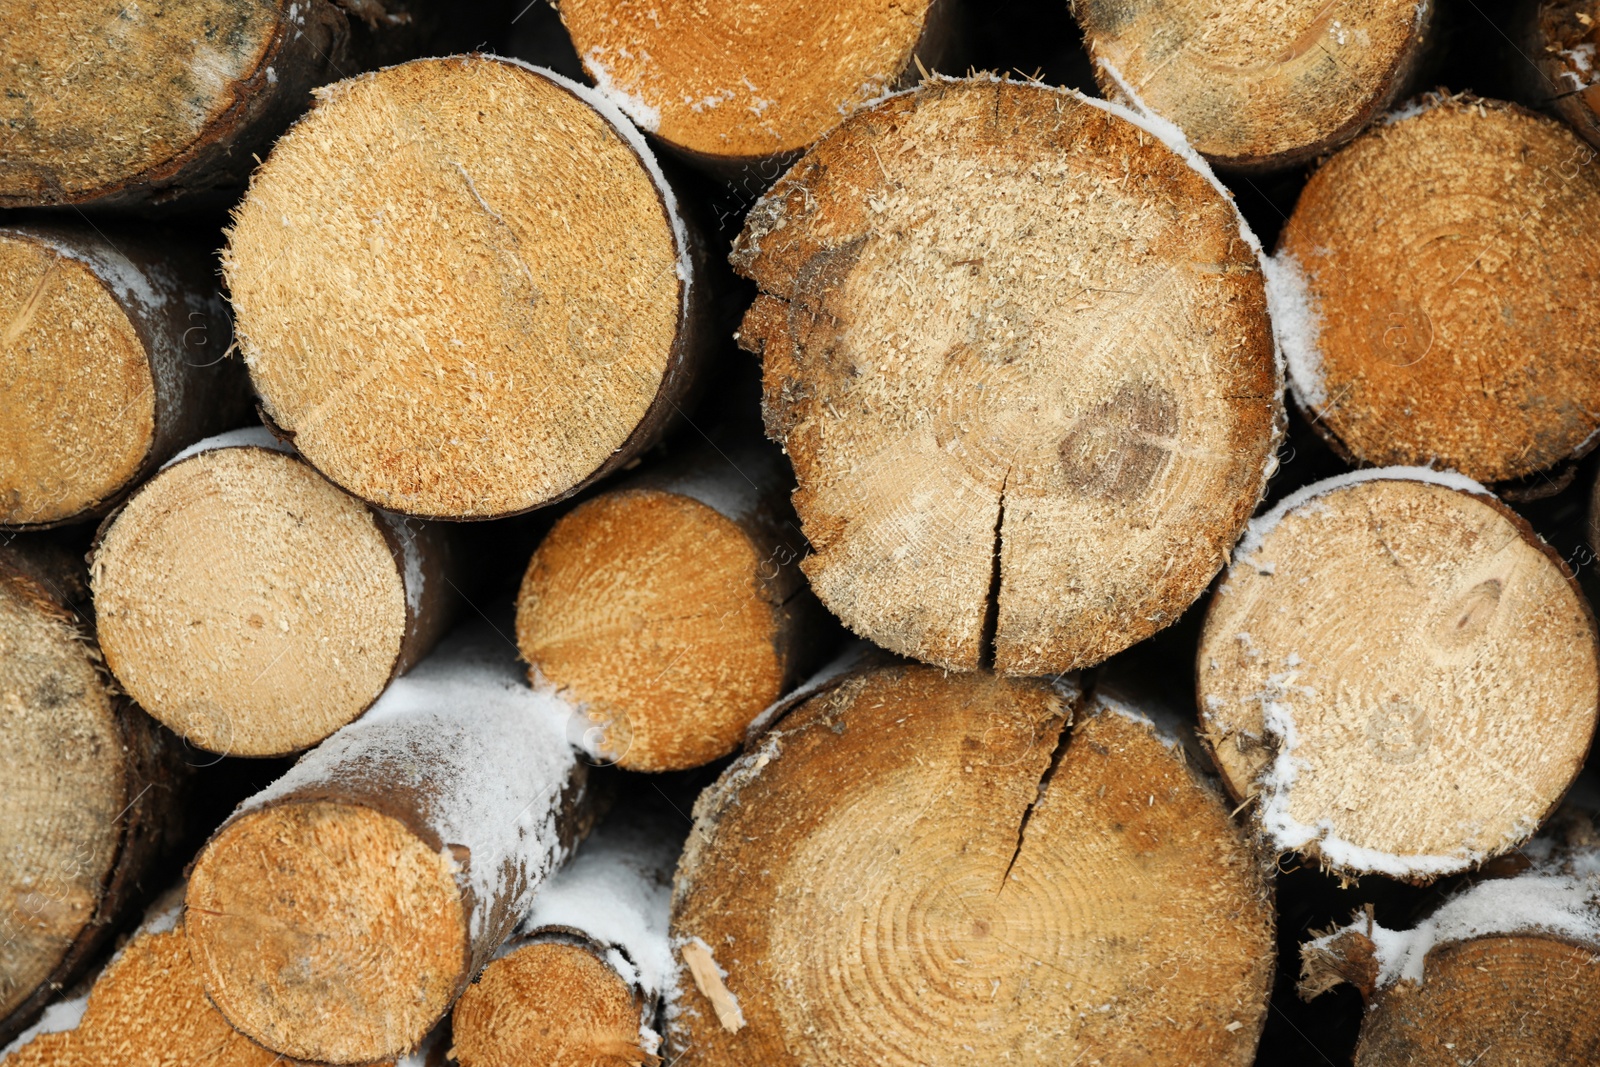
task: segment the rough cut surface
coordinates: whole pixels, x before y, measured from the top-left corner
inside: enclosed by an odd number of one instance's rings
[[[1561,123],[1509,105],[1462,98],[1430,98],[1397,113],[1343,149],[1312,176],[1281,236],[1280,253],[1297,261],[1318,326],[1306,373],[1294,375],[1295,396],[1317,426],[1349,455],[1365,463],[1443,466],[1488,483],[1524,477],[1591,447],[1600,424],[1600,376],[1593,374],[1594,352],[1600,344],[1600,174],[1592,150]]]
[[[242,350],[267,412],[311,463],[348,491],[388,509],[415,515],[486,519],[558,500],[650,444],[686,387],[688,353],[693,349],[689,238],[649,150],[621,115],[587,89],[511,61],[472,56],[416,61],[321,89],[315,109],[278,142],[236,211],[224,260]]]
[[[385,49],[407,35],[410,22],[406,0],[173,0],[133,5],[115,0],[78,0],[66,5],[35,0],[0,0],[0,96],[0,207],[92,203],[96,206],[145,207],[180,196],[241,184],[253,163],[252,151],[261,151],[306,104],[309,89],[389,54]],[[366,26],[353,27],[352,10]]]
[[[99,655],[72,606],[88,599],[80,561],[40,544],[0,546],[0,731],[9,745],[0,797],[0,1047],[11,1040],[63,988],[76,981],[148,888],[141,883],[182,837],[186,772],[176,739],[118,697],[98,663]]]
[[[409,618],[404,563],[393,550],[379,519],[368,506],[343,492],[294,455],[258,447],[230,447],[206,450],[169,466],[139,489],[105,529],[96,547],[92,571],[99,638],[110,669],[139,704],[199,749],[237,755],[276,756],[310,747],[367,709],[398,669]]]
[[[552,687],[592,722],[589,751],[629,770],[660,771],[694,768],[733,752],[750,722],[814,665],[815,633],[823,615],[797,567],[803,542],[786,499],[791,482],[776,448],[763,447],[687,448],[562,517],[532,556],[518,596],[517,639],[535,687]]]
[[[1111,99],[1130,88],[1156,113],[1180,126],[1196,149],[1217,164],[1238,167],[1276,167],[1306,160],[1351,138],[1402,89],[1420,51],[1434,4],[1429,0],[1286,0],[1274,3],[1240,3],[1227,0],[1069,0],[1083,31],[1101,88]]]
[[[765,1064],[993,1065],[999,1063],[1251,1063],[1264,1018],[1273,957],[1273,912],[1263,863],[1230,820],[1221,798],[1146,721],[1098,710],[1069,726],[1076,693],[1035,681],[948,674],[918,665],[859,674],[794,711],[702,795],[674,891],[672,939],[684,962],[707,961],[700,980],[681,971],[668,1013],[669,1051],[676,1065]]]
[[[1468,868],[1525,840],[1552,809],[1583,763],[1595,726],[1600,685],[1593,616],[1560,560],[1518,517],[1463,479],[1421,471],[1377,470],[1316,483],[1254,523],[1211,605],[1198,656],[1201,732],[1235,798],[1254,798],[1260,823],[1274,846],[1319,858],[1324,866],[1348,875],[1376,872],[1421,881]]]
[[[767,433],[787,448],[800,484],[793,501],[815,553],[802,564],[822,602],[852,629],[886,648],[947,667],[1034,675],[1095,663],[1167,625],[1206,587],[1259,498],[1274,445],[1278,387],[1259,262],[1233,208],[1204,175],[1127,113],[1042,84],[938,79],[853,116],[810,151],[751,212],[731,259],[762,291],[741,326],[741,343],[763,355]]]
[[[641,126],[692,157],[751,161],[805,148],[855,108],[899,86],[915,55],[932,68],[938,41],[928,39],[952,6],[947,0],[851,0],[822,3],[793,0],[651,5],[630,0],[563,0],[558,9],[586,69],[599,87]]]
[[[534,894],[588,829],[590,795],[585,771],[567,742],[564,709],[527,688],[508,644],[485,625],[454,634],[425,662],[393,683],[369,712],[305,755],[285,776],[244,803],[195,860],[186,897],[188,934],[207,994],[234,1026],[266,1046],[295,1058],[354,1064],[401,1054],[415,1048],[527,911]]]

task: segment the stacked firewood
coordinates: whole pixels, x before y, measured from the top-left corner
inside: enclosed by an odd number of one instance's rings
[[[0,982],[0,1061],[10,1067],[187,1064],[905,1065],[1600,1062],[1600,798],[1584,769],[1600,708],[1600,648],[1589,598],[1600,533],[1592,451],[1600,429],[1600,0],[1525,0],[1490,15],[1419,0],[904,2],[486,5],[464,16],[433,0],[0,1]]]

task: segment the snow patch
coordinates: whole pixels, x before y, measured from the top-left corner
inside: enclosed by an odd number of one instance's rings
[[[80,1024],[87,1007],[88,992],[79,996],[50,1005],[33,1025],[22,1032],[8,1045],[0,1050],[0,1063],[41,1035],[75,1030]]]
[[[519,932],[531,935],[546,927],[564,927],[580,931],[608,949],[606,960],[627,981],[640,987],[648,998],[660,995],[675,972],[668,935],[672,875],[681,842],[678,836],[660,833],[660,828],[611,820],[602,824],[567,865],[541,890]]]
[[[1321,318],[1316,302],[1309,289],[1300,263],[1291,253],[1283,252],[1262,258],[1268,306],[1276,343],[1284,361],[1290,386],[1303,407],[1314,411],[1320,409],[1327,400],[1321,357],[1317,345],[1321,330]]]
[[[190,444],[172,456],[159,469],[164,470],[197,454],[214,450],[239,447],[258,447],[293,455],[298,454],[292,445],[277,438],[265,426],[252,426],[224,432]]]

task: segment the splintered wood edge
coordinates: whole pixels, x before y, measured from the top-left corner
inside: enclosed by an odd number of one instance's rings
[[[643,1033],[653,1020],[653,1001],[649,1002],[605,960],[605,952],[596,943],[576,933],[566,936],[545,932],[493,959],[461,995],[452,1012],[453,1047],[449,1053],[464,1067],[521,1067],[527,1063],[547,1067],[584,1067],[612,1061],[657,1067],[662,1063]]]
[[[345,489],[390,511],[424,518],[489,519],[510,516],[565,499],[632,459],[661,435],[689,391],[696,367],[710,340],[708,296],[696,278],[707,254],[702,241],[691,231],[648,144],[616,106],[592,89],[515,60],[477,55],[414,61],[319,90],[317,106],[279,141],[235,213],[222,263],[238,316],[237,335],[268,416],[290,436],[307,459]],[[302,301],[296,280],[318,262],[327,225],[311,210],[319,196],[369,197],[373,191],[357,183],[349,193],[308,186],[305,171],[323,171],[373,119],[369,97],[402,94],[414,104],[420,90],[409,83],[425,79],[511,79],[526,92],[550,95],[563,113],[549,124],[535,107],[520,112],[537,133],[583,127],[628,162],[610,176],[614,184],[649,186],[649,198],[628,197],[650,220],[624,232],[644,232],[660,212],[660,268],[648,281],[671,279],[671,288],[628,316],[626,332],[576,333],[570,323],[604,318],[568,292],[567,348],[551,349],[544,370],[565,369],[569,378],[590,355],[601,359],[623,397],[612,409],[596,405],[592,374],[572,390],[585,401],[576,407],[547,399],[537,406],[501,397],[525,367],[524,345],[502,344],[517,359],[498,367],[485,362],[488,342],[463,350],[476,353],[479,389],[503,419],[536,420],[501,432],[516,435],[517,455],[501,449],[493,465],[466,440],[482,434],[451,436],[448,422],[427,438],[436,446],[422,464],[410,439],[396,435],[390,447],[383,427],[415,421],[414,390],[397,401],[373,389],[360,392],[389,365],[373,358],[364,374],[340,375],[338,366],[317,367],[327,339],[296,333],[307,322],[342,321],[340,315],[283,316],[279,304]],[[544,215],[514,213],[520,192],[496,211],[484,198],[506,192],[507,174],[470,173],[457,161],[449,160],[455,221],[464,231],[486,218],[511,235],[515,247],[484,244],[490,253],[507,255],[520,266],[501,269],[498,276],[532,287],[528,298],[499,309],[475,309],[471,326],[451,323],[433,363],[453,352],[455,333],[489,329],[531,336],[547,303],[522,257],[522,244],[543,234]],[[417,223],[409,230],[353,236],[342,245],[361,257],[356,265],[383,282],[385,248],[428,239],[450,241]],[[547,413],[586,410],[609,421],[552,461],[550,437],[566,425]],[[590,301],[608,299],[614,311],[623,304],[594,286],[573,286],[564,276],[544,282]],[[434,420],[476,418],[474,411],[433,405]],[[361,395],[361,413],[338,415],[329,404]],[[511,330],[507,309],[528,320],[528,330]],[[467,152],[482,147],[463,130],[454,131]],[[302,240],[303,254],[291,257],[283,246],[287,239]],[[359,321],[370,300],[343,307]],[[339,311],[344,290],[325,293]],[[303,217],[301,226],[282,227],[280,218]],[[482,105],[491,108],[503,94],[488,93]],[[436,91],[441,106],[460,102]],[[423,355],[435,350],[417,333]],[[430,173],[413,168],[419,187]],[[617,287],[631,298],[632,281]],[[300,230],[317,230],[307,243]],[[524,150],[543,140],[521,141]],[[592,272],[609,269],[582,262]]]
[[[1354,472],[1303,488],[1252,524],[1208,607],[1197,655],[1196,690],[1200,709],[1199,735],[1232,797],[1251,808],[1253,820],[1272,847],[1314,858],[1322,868],[1349,878],[1374,872],[1418,883],[1474,867],[1525,839],[1556,807],[1587,756],[1600,703],[1600,661],[1595,616],[1563,559],[1519,516],[1479,486],[1457,475],[1420,469],[1387,468]],[[1316,664],[1316,650],[1288,650],[1277,673],[1267,676],[1263,664],[1282,651],[1265,625],[1277,617],[1251,619],[1236,603],[1246,596],[1265,613],[1273,591],[1264,585],[1287,573],[1274,537],[1284,524],[1309,523],[1312,516],[1335,514],[1334,497],[1385,486],[1423,495],[1414,504],[1443,503],[1469,510],[1480,504],[1489,523],[1501,522],[1508,533],[1497,552],[1516,547],[1521,561],[1543,564],[1544,593],[1532,606],[1540,610],[1565,601],[1569,616],[1548,621],[1545,629],[1566,627],[1588,683],[1578,682],[1573,697],[1581,704],[1564,753],[1566,768],[1549,771],[1543,792],[1526,785],[1526,775],[1501,770],[1492,777],[1497,784],[1512,783],[1527,796],[1519,818],[1501,818],[1500,838],[1476,846],[1462,838],[1450,851],[1398,850],[1348,839],[1335,826],[1310,833],[1306,818],[1290,814],[1296,784],[1308,769],[1304,756],[1291,756],[1304,742],[1309,720],[1290,711],[1294,700],[1314,700],[1330,684],[1343,692],[1352,683],[1345,677],[1304,686],[1300,678]],[[1366,771],[1386,765],[1408,768],[1432,748],[1440,731],[1426,710],[1402,696],[1373,706],[1367,734]],[[1491,578],[1473,587],[1463,601],[1465,620],[1479,620],[1467,639],[1475,641],[1504,596],[1505,581]],[[1393,656],[1416,645],[1417,634],[1375,636],[1367,619],[1359,638],[1391,650],[1381,669],[1385,679],[1414,675],[1393,667]],[[1409,817],[1433,811],[1407,791],[1386,805]],[[1353,595],[1349,567],[1326,576],[1329,596]],[[1416,545],[1388,546],[1406,532],[1373,519],[1388,534],[1382,546],[1396,562]],[[1467,560],[1482,531],[1464,531],[1467,544],[1438,549]],[[1332,760],[1343,782],[1356,772],[1349,752]],[[1493,582],[1494,597],[1487,614],[1475,595]],[[1524,665],[1536,680],[1549,680],[1551,665]],[[1420,771],[1406,770],[1404,788],[1411,791],[1423,780]],[[1311,604],[1312,593],[1297,585],[1294,603]],[[1396,605],[1386,599],[1383,620],[1390,620]],[[1547,736],[1537,750],[1542,754],[1556,742]],[[1369,799],[1359,810],[1369,816],[1376,802]],[[1265,710],[1270,703],[1277,718],[1269,726]],[[1520,698],[1494,707],[1521,707]],[[1487,758],[1474,750],[1474,767]],[[1492,718],[1504,718],[1504,711],[1485,711]],[[1404,725],[1404,737],[1390,735]]]
[[[194,862],[185,901],[185,922],[194,959],[210,999],[234,1027],[262,1045],[297,1058],[353,1065],[400,1054],[416,1046],[452,1003],[467,980],[472,945],[457,863],[445,847],[431,847],[399,820],[360,805],[301,798],[245,812],[219,830]]]
[[[559,520],[531,558],[518,595],[517,643],[536,687],[552,686],[581,710],[601,733],[599,748],[606,759],[629,770],[660,771],[697,767],[734,751],[748,722],[780,696],[785,674],[777,607],[766,598],[758,549],[741,524],[690,496],[658,489],[632,488],[592,499]]]
[[[140,488],[101,528],[91,567],[100,643],[108,665],[141,707],[200,749],[242,756],[274,756],[308,748],[362,713],[397,673],[411,618],[403,550],[367,505],[343,492],[297,457],[267,448],[245,445],[204,450],[164,469]]]
[[[905,1009],[918,1025],[927,1022],[929,1049],[988,1037],[962,1026],[949,983],[897,970],[938,963],[897,943],[930,923],[938,957],[959,955],[969,965],[993,925],[1005,925],[1003,965],[994,978],[1032,974],[1031,1000],[1048,997],[1053,1016],[1076,1018],[1045,976],[1055,969],[1027,970],[1034,946],[1015,943],[1019,930],[1000,916],[969,915],[953,946],[943,946],[938,907],[897,919],[887,947],[866,936],[860,952],[885,954],[871,967],[872,980],[849,978],[860,965],[851,935],[830,931],[827,882],[877,869],[863,858],[822,850],[801,892],[781,890],[781,872],[829,834],[830,816],[846,811],[882,813],[892,821],[917,820],[915,798],[869,801],[823,769],[841,760],[854,767],[851,783],[895,783],[907,775],[896,763],[907,760],[923,775],[936,763],[951,789],[936,790],[939,811],[955,818],[972,809],[959,795],[962,785],[978,790],[1016,819],[1004,841],[990,843],[982,833],[960,833],[961,851],[920,872],[915,859],[930,832],[924,827],[891,864],[898,886],[931,878],[970,903],[983,895],[973,880],[975,866],[992,867],[1002,889],[1071,883],[1072,862],[1047,877],[1026,847],[1033,833],[1064,833],[1089,808],[1105,800],[1095,781],[1122,793],[1135,822],[1157,817],[1179,795],[1183,808],[1205,812],[1224,866],[1216,869],[1240,955],[1223,951],[1236,990],[1195,989],[1220,1019],[1191,1019],[1182,1030],[1198,1035],[1188,1052],[1209,1062],[1249,1063],[1265,1017],[1273,954],[1271,890],[1265,862],[1228,818],[1221,797],[1146,719],[1101,708],[1069,730],[1070,703],[1031,726],[1018,764],[998,705],[988,718],[971,708],[939,708],[902,696],[924,714],[897,718],[885,679],[939,680],[937,671],[915,666],[855,676],[794,712],[701,795],[674,888],[673,944],[686,965],[668,1009],[669,1050],[678,1055],[692,1048],[700,1063],[801,1063],[789,1049],[806,1047],[814,1058],[849,1061],[886,1042],[901,1058],[920,1058],[910,1024],[883,1026],[882,981],[938,988],[940,1005]],[[855,989],[848,1008],[834,1006],[789,965],[792,953],[836,957],[847,973],[833,974],[828,990]],[[1105,1024],[1117,1033],[1089,1035],[1088,1041],[1157,1040],[1156,1033],[1138,1023],[1186,1010],[1168,1005]],[[1088,765],[1105,757],[1150,759],[1160,772],[1151,778]],[[863,907],[900,915],[901,905],[883,903],[874,889],[843,889],[846,911]],[[1096,957],[1089,989],[1070,996],[1102,1000],[1113,960]],[[959,674],[945,681],[953,691],[1026,684]],[[1078,914],[1084,903],[1033,907],[1020,903],[1032,920]],[[1109,934],[1115,915],[1101,922],[1079,917],[1118,945],[1144,942],[1127,934]],[[930,744],[924,735],[952,729],[968,733],[969,744]],[[1044,1037],[1027,1055],[1046,1057],[1073,1049]],[[840,918],[854,932],[878,929],[872,918]],[[1118,880],[1102,866],[1080,877],[1102,885]],[[858,759],[865,745],[887,762],[871,768]],[[986,971],[972,1000],[987,1003],[992,992]],[[955,728],[935,710],[961,714],[972,721]],[[1194,902],[1188,890],[1162,894],[1159,899]],[[1018,780],[1002,785],[980,781],[995,773]],[[1037,951],[1060,947],[1061,939],[1048,935]],[[1127,831],[1169,841],[1153,827]],[[1214,937],[1205,956],[1214,963],[1220,951]],[[876,825],[875,840],[898,829]],[[759,840],[761,856],[744,854]],[[1196,920],[1193,932],[1215,925]],[[797,928],[781,934],[786,917]]]

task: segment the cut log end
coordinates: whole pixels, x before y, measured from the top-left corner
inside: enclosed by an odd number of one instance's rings
[[[280,755],[309,747],[355,717],[375,700],[396,668],[409,619],[402,567],[372,512],[292,455],[253,446],[202,451],[164,470],[138,491],[107,527],[96,549],[93,579],[99,637],[107,662],[125,688],[145,709],[200,749],[244,756]]]
[[[1095,663],[1168,625],[1206,587],[1260,496],[1276,437],[1277,389],[1262,278],[1232,205],[1178,155],[1137,126],[1072,94],[1038,85],[976,79],[935,81],[855,115],[817,145],[752,211],[732,258],[764,291],[745,317],[740,341],[763,356],[768,434],[785,444],[799,481],[794,503],[815,553],[803,564],[819,597],[848,627],[888,649],[950,668],[1037,675]]]
[[[711,7],[688,5],[656,9],[617,0],[568,0],[559,11],[589,75],[641,125],[672,146],[704,161],[751,162],[803,149],[857,107],[896,88],[917,54],[931,68],[935,56],[919,46],[950,5],[922,0],[904,3],[863,0],[822,4],[791,0],[775,3],[740,0]]]
[[[751,718],[780,695],[786,667],[779,655],[776,610],[762,593],[759,549],[739,524],[693,498],[659,490],[630,489],[589,502],[562,519],[535,553],[523,582],[517,616],[517,641],[537,684],[551,684],[582,710],[601,733],[596,747],[602,757],[631,770],[661,771],[699,766],[734,750]]]
[[[1379,1067],[1402,1063],[1425,1067],[1456,1067],[1464,1062],[1525,1067],[1562,1067],[1591,1060],[1600,1042],[1600,980],[1595,949],[1552,937],[1522,935],[1481,938],[1440,947],[1429,953],[1422,985],[1399,985],[1383,992],[1365,1017],[1354,1067]]]
[[[0,854],[6,858],[0,884],[0,1022],[54,974],[97,913],[123,838],[120,818],[129,804],[124,738],[104,682],[78,629],[35,583],[6,568],[0,561],[0,727],[8,746],[6,782],[0,802]]]
[[[1290,344],[1295,393],[1316,424],[1350,455],[1366,463],[1452,468],[1487,484],[1525,477],[1591,446],[1600,427],[1600,379],[1592,373],[1593,352],[1600,341],[1600,169],[1592,165],[1595,151],[1559,122],[1505,104],[1462,98],[1429,98],[1397,120],[1373,127],[1312,175],[1283,234],[1279,253],[1299,266],[1315,328]]]
[[[1260,821],[1277,847],[1318,857],[1325,867],[1350,875],[1377,872],[1420,881],[1465,869],[1524,840],[1553,808],[1584,761],[1600,700],[1594,618],[1557,558],[1522,521],[1486,496],[1379,472],[1377,478],[1330,483],[1255,527],[1211,605],[1199,653],[1200,730],[1235,798],[1257,796]]]
[[[262,1044],[295,1057],[339,1063],[365,1063],[417,1045],[452,1002],[468,952],[468,932],[452,856],[428,847],[399,821],[362,806],[325,802],[296,802],[265,807],[238,817],[215,837],[195,863],[186,898],[186,924],[194,958],[210,998],[234,1026]]]
[[[44,525],[74,517],[115,496],[136,476],[154,443],[156,392],[145,344],[123,306],[91,266],[47,242],[19,231],[0,232],[0,455],[0,526]]]
[[[392,510],[431,517],[488,518],[523,511],[565,496],[598,472],[623,463],[658,434],[682,385],[689,341],[686,238],[669,199],[631,137],[568,87],[515,62],[475,56],[412,62],[324,89],[317,107],[277,144],[237,212],[224,260],[243,351],[268,413],[315,466],[352,493]]]
[[[1147,724],[1113,712],[1095,713],[1073,728],[1062,694],[1043,684],[916,668],[859,675],[794,711],[702,797],[675,888],[673,943],[712,953],[704,985],[680,971],[668,1047],[693,1064],[905,1062],[1116,1062],[1139,1056],[1161,1062],[1249,1063],[1264,1020],[1273,949],[1271,898],[1260,860],[1229,820],[1222,801]],[[729,1007],[744,1025],[728,1025]]]
[[[1217,164],[1253,168],[1281,167],[1309,159],[1349,138],[1401,91],[1423,42],[1426,16],[1432,5],[1414,0],[1292,0],[1265,8],[1216,0],[1183,0],[1179,2],[1074,0],[1072,8],[1082,27],[1101,88],[1112,100],[1132,89],[1151,110],[1179,125],[1195,148]]]
[[[463,1067],[518,1067],[532,1063],[552,1067],[658,1067],[663,1060],[641,1044],[641,1006],[636,990],[588,946],[554,938],[529,943],[491,962],[458,1001],[452,1016],[454,1056]]]

